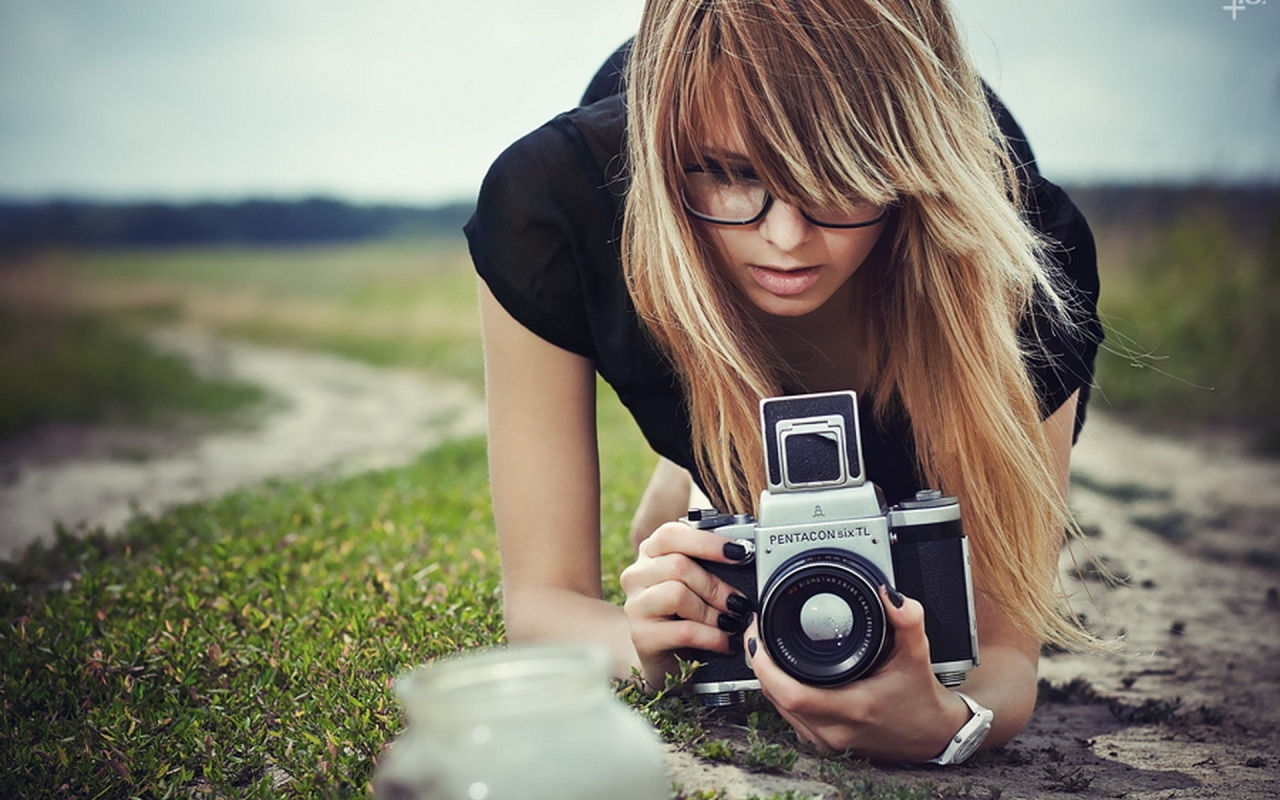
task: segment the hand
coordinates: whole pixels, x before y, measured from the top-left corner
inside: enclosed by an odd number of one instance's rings
[[[662,688],[667,674],[677,673],[676,652],[691,648],[725,653],[740,652],[742,641],[739,636],[755,603],[698,565],[693,559],[726,563],[743,560],[747,554],[744,545],[716,534],[676,522],[663,524],[639,545],[637,561],[621,573],[621,585],[627,596],[624,610],[628,619],[633,643],[640,660],[644,679],[651,687]]]
[[[802,684],[783,672],[771,658],[760,640],[757,622],[751,624],[745,634],[750,661],[764,693],[801,738],[822,752],[848,752],[861,757],[918,762],[934,758],[944,750],[950,737],[964,725],[972,713],[959,697],[938,682],[932,671],[922,605],[882,586],[881,598],[894,632],[893,651],[871,676],[840,687],[825,689]],[[905,601],[899,607],[891,598]]]

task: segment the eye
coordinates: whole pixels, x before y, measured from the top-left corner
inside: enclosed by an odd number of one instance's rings
[[[725,186],[736,185],[758,185],[760,180],[754,169],[747,164],[727,164],[713,158],[703,158],[701,163],[688,165],[684,170],[688,173],[701,173],[716,184]]]

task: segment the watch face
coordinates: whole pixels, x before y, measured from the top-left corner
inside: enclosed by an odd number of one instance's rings
[[[972,736],[958,746],[958,748],[953,757],[953,763],[960,763],[968,759],[980,746],[985,739],[987,730],[975,731],[975,733],[980,735]]]
[[[961,763],[976,751],[986,739],[991,727],[991,711],[983,709],[977,713],[974,719],[978,724],[964,737],[964,741],[959,744],[953,758],[953,763]]]

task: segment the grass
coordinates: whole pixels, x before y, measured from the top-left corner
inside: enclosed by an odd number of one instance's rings
[[[101,423],[135,425],[158,425],[182,415],[227,419],[265,399],[263,390],[241,382],[200,377],[180,356],[157,352],[136,329],[114,323],[100,315],[31,313],[0,308],[0,375],[4,376],[0,399],[0,438],[49,422]]]
[[[3,613],[0,694],[6,732],[0,753],[7,766],[0,795],[44,797],[171,797],[205,788],[217,795],[270,796],[277,781],[286,797],[340,796],[365,786],[382,746],[402,724],[388,692],[389,679],[416,663],[502,639],[497,566],[485,493],[486,471],[483,442],[472,440],[445,446],[410,467],[328,484],[271,483],[209,503],[184,506],[158,519],[138,518],[121,538],[65,539],[5,571],[0,600]]]
[[[420,368],[459,378],[479,389],[483,376],[474,278],[463,244],[452,237],[311,248],[219,247],[120,250],[48,251],[0,260],[0,305],[33,307],[49,318],[92,314],[117,326],[191,325],[220,334],[277,346],[326,351],[381,365]]]
[[[4,569],[0,592],[0,710],[6,735],[0,741],[0,796],[74,798],[224,796],[344,797],[365,795],[381,749],[404,725],[388,689],[395,674],[436,657],[502,641],[500,573],[490,515],[484,442],[474,439],[445,445],[408,467],[327,483],[273,482],[214,501],[183,506],[157,518],[136,518],[121,537],[64,538]],[[652,462],[624,427],[601,439],[605,463],[621,466],[609,475],[643,472]],[[621,571],[627,528],[622,503],[605,508],[607,575]],[[607,394],[601,400],[605,419],[624,413]],[[616,486],[619,495],[635,497],[639,489]]]

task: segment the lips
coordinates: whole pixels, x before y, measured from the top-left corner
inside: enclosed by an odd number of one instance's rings
[[[808,290],[819,280],[821,267],[809,267],[789,269],[778,269],[755,265],[751,265],[749,269],[751,276],[758,286],[771,294],[784,297],[798,295]]]

